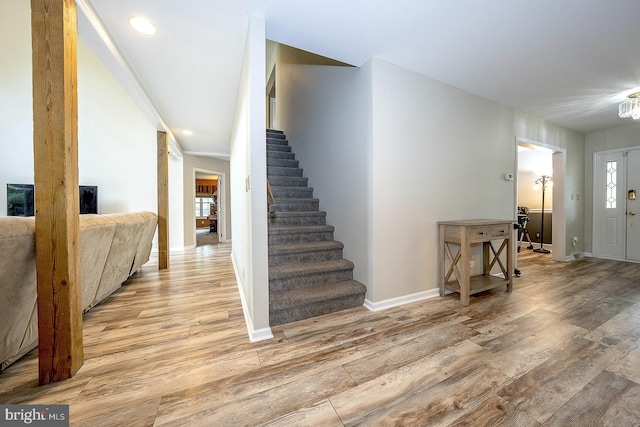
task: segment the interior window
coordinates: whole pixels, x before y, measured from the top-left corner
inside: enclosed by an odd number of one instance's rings
[[[210,206],[213,202],[213,198],[209,197],[195,197],[195,217],[206,217],[210,215]]]

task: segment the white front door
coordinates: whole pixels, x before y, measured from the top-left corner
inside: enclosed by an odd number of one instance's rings
[[[630,150],[627,154],[627,184],[625,197],[626,201],[626,258],[629,260],[640,261],[640,197],[640,167],[640,150]]]
[[[626,209],[626,198],[625,189],[626,177],[624,159],[624,152],[595,153],[594,177],[593,250],[594,256],[607,258],[624,259],[625,255]]]

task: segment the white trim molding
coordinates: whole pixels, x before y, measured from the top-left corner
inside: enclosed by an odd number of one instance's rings
[[[395,307],[428,299],[431,299],[440,296],[438,287],[430,290],[406,295],[377,302],[373,302],[365,298],[364,307],[373,312],[380,311]]]
[[[247,303],[245,299],[245,294],[242,288],[242,282],[238,279],[240,278],[235,260],[232,255],[232,263],[241,300],[245,322],[250,342],[258,342],[274,338],[272,331],[269,327],[256,330],[253,325],[251,318],[248,314],[249,312]]]

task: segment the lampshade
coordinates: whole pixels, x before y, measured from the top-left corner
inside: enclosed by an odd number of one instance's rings
[[[631,118],[635,120],[640,119],[640,92],[637,92],[629,95],[628,99],[623,102],[619,105],[619,118]]]

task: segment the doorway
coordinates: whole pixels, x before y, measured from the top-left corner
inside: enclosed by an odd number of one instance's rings
[[[593,255],[597,257],[634,261],[640,261],[640,200],[636,197],[640,189],[640,148],[630,149],[613,150],[594,153]]]
[[[194,197],[193,201],[194,211],[194,239],[196,247],[213,245],[225,241],[226,230],[225,211],[225,193],[224,188],[225,178],[225,174],[215,171],[194,168]]]
[[[526,202],[535,206],[531,215],[538,217],[539,237],[529,229],[534,248],[541,248],[540,239],[544,238],[542,247],[549,249],[551,253],[543,256],[549,256],[556,261],[566,261],[565,182],[566,149],[521,138],[516,138],[516,157],[517,181],[515,187],[515,197],[516,205],[514,209],[517,215],[520,204],[524,197],[524,187],[530,193]],[[536,167],[529,167],[527,172],[523,174],[525,161],[524,156],[526,151],[532,151],[536,153],[535,157],[546,159]],[[535,183],[543,176],[551,177],[551,183],[547,183],[545,189],[544,216],[542,210],[542,182]],[[515,251],[520,243],[521,233],[519,233]],[[522,247],[530,247],[528,240]],[[544,232],[541,228],[544,217]]]

